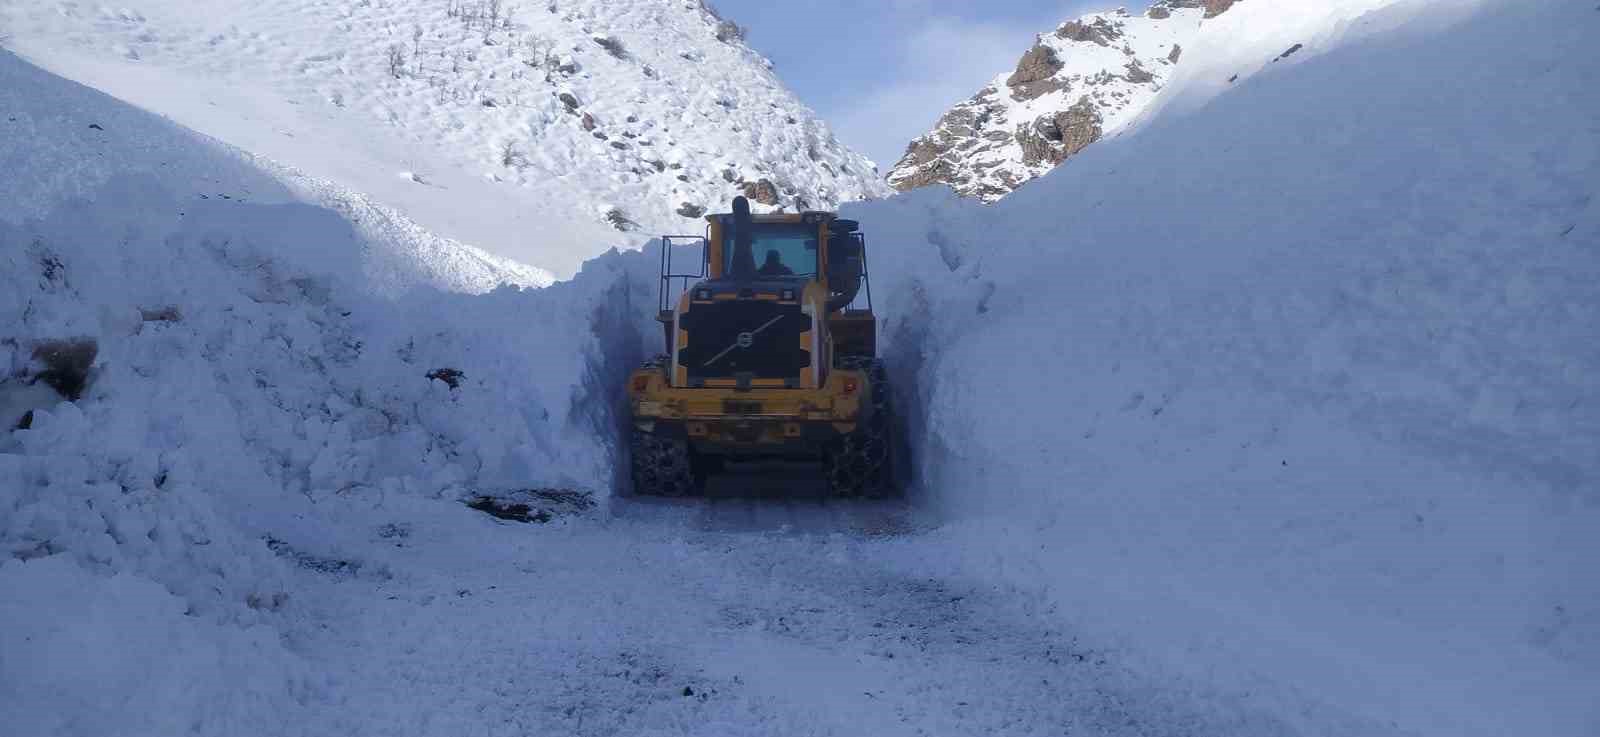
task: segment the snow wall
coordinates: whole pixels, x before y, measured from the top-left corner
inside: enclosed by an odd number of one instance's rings
[[[444,502],[536,486],[608,492],[618,467],[616,388],[655,338],[656,262],[651,253],[610,254],[593,260],[576,279],[533,291],[492,283],[526,283],[538,273],[432,237],[391,212],[208,140],[0,52],[0,106],[8,128],[0,147],[0,390],[0,657],[0,721],[25,734],[256,733],[317,687],[272,626],[296,564],[335,560],[342,570],[359,571],[372,510],[420,499]],[[67,403],[35,378],[49,371],[48,351],[62,344],[94,347],[92,367],[80,401]]]
[[[1294,691],[1423,734],[1594,734],[1600,666],[1600,598],[1592,571],[1600,546],[1600,108],[1600,59],[1588,41],[1600,27],[1593,4],[1562,2],[1367,2],[1317,4],[1242,2],[1203,32],[1202,46],[1153,117],[987,209],[930,191],[845,208],[871,234],[875,285],[921,475],[920,501],[944,512],[946,545],[966,561],[958,570],[1031,588],[1077,627],[1206,683],[1229,683],[1263,696]]]

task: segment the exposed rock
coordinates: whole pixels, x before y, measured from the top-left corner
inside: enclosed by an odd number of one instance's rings
[[[580,105],[578,100],[571,92],[562,92],[557,96],[568,112],[576,113]]]
[[[1130,82],[1140,84],[1152,82],[1155,78],[1153,74],[1145,70],[1137,59],[1126,64],[1125,68],[1127,72],[1125,78]]]
[[[1019,61],[1015,71],[1006,81],[1007,86],[1015,88],[1022,85],[1047,79],[1062,69],[1064,65],[1057,55],[1055,49],[1042,43],[1037,43],[1026,52]]]
[[[597,127],[597,123],[593,115],[587,112],[584,112],[582,118],[582,126],[585,131],[593,131]]]
[[[942,182],[951,184],[956,173],[956,167],[950,162],[935,155],[916,167],[904,170],[905,173],[890,180],[891,185],[900,191],[908,191]],[[896,173],[903,171],[897,166]]]
[[[621,39],[615,36],[599,36],[591,38],[593,41],[607,51],[613,57],[619,59],[626,59],[628,56],[625,46]]]
[[[1274,64],[1277,61],[1285,59],[1301,50],[1303,48],[1303,44],[1299,43],[1295,43],[1289,48],[1273,60]]]
[[[1102,135],[1102,119],[1099,109],[1085,96],[1076,104],[1067,110],[1056,114],[1055,123],[1061,134],[1061,141],[1064,151],[1063,159],[1076,154],[1089,145],[1100,139]]]
[[[619,231],[626,232],[631,232],[639,229],[639,225],[627,217],[624,212],[616,208],[611,208],[605,215],[606,222]]]
[[[1031,124],[1018,129],[1014,135],[1022,153],[1024,163],[1030,165],[1045,163],[1056,164],[1064,158],[1054,144],[1061,140],[1061,133],[1052,116],[1046,116],[1038,119]]]
[[[1046,163],[1052,165],[1058,164],[1099,139],[1102,134],[1100,114],[1093,102],[1086,95],[1068,110],[1039,118],[1016,133],[1017,142],[1022,148],[1024,164],[1032,165]]]
[[[762,204],[771,206],[779,204],[779,193],[773,182],[765,178],[752,182],[747,182],[742,185],[742,193],[750,200]]]
[[[1020,102],[1035,99],[1057,91],[1070,90],[1070,84],[1057,78],[1052,77],[1045,79],[1013,86],[1011,95],[1012,99]]]
[[[697,219],[703,217],[706,211],[705,207],[684,201],[676,210],[677,214],[686,218],[693,219]]]
[[[1159,19],[1169,18],[1172,10],[1201,8],[1205,10],[1204,18],[1208,19],[1216,17],[1227,11],[1240,0],[1160,0],[1147,11],[1147,17]]]
[[[1172,50],[1166,59],[1171,63],[1177,64],[1182,54],[1182,46],[1174,43]]]
[[[723,170],[721,173],[723,180],[728,183],[736,183],[741,180],[733,169],[729,168]]]
[[[731,43],[742,40],[746,37],[746,32],[744,28],[735,22],[728,20],[721,20],[715,28],[715,36],[717,40],[726,43]]]
[[[1106,17],[1096,17],[1088,23],[1081,21],[1071,21],[1063,24],[1056,30],[1055,35],[1060,38],[1078,42],[1091,42],[1103,47],[1110,46],[1112,42],[1121,38],[1123,33]]]
[[[1205,0],[1205,7],[1206,11],[1205,18],[1213,18],[1218,16],[1230,9],[1238,0]]]

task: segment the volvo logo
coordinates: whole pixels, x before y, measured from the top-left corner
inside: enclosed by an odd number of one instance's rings
[[[704,366],[708,367],[720,360],[736,348],[747,349],[753,344],[754,336],[766,330],[783,319],[782,315],[773,318],[754,330],[746,332],[742,332],[737,335],[735,343],[729,346],[705,362]]]

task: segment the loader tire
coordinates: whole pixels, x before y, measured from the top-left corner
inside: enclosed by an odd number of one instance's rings
[[[634,429],[631,444],[631,461],[634,490],[637,495],[679,497],[695,494],[697,487],[690,450],[685,440],[664,438]]]
[[[841,436],[831,444],[824,456],[824,471],[833,496],[851,498],[857,497],[880,498],[891,496],[895,490],[893,482],[892,394],[883,361],[868,357],[842,357],[836,363],[836,369],[866,371],[870,394],[867,398],[872,409],[869,419],[859,424],[853,432]]]

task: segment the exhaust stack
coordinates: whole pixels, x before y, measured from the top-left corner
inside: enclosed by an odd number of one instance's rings
[[[736,282],[750,282],[756,280],[757,270],[753,253],[753,228],[749,201],[740,195],[733,200],[734,248],[729,276]]]

